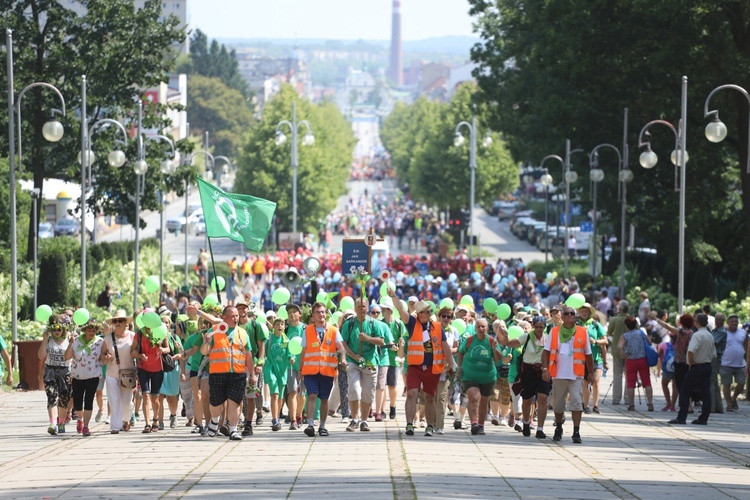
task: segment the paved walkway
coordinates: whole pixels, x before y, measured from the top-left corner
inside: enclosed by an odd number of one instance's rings
[[[471,436],[467,430],[447,429],[445,436],[424,437],[420,431],[413,437],[404,436],[403,401],[399,402],[397,420],[371,424],[372,433],[347,433],[339,418],[329,421],[330,437],[310,439],[299,431],[272,432],[264,425],[243,442],[231,442],[224,438],[201,438],[191,434],[181,418],[179,428],[143,436],[139,431],[110,436],[104,423],[92,425],[93,436],[86,438],[76,435],[74,424],[63,437],[46,434],[45,396],[42,392],[0,394],[0,498],[180,498],[184,497],[341,498],[467,498],[471,497],[560,498],[663,498],[669,496],[682,499],[750,498],[750,406],[741,401],[740,412],[711,416],[709,426],[670,426],[664,423],[675,414],[645,412],[645,399],[636,412],[627,412],[625,406],[602,405],[602,415],[585,415],[581,433],[585,444],[575,446],[570,439],[572,429],[569,416],[562,442],[527,438],[507,427],[488,426],[487,436]],[[548,424],[545,429],[550,437],[554,429]],[[664,404],[657,398],[657,409]]]

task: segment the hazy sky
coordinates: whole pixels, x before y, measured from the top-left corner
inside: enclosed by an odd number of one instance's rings
[[[199,28],[211,38],[294,38],[365,39],[390,40],[392,0],[189,0],[188,6],[189,12],[188,21],[191,28]],[[472,36],[472,20],[468,13],[469,6],[467,0],[402,0],[402,39],[407,40],[418,40],[430,37],[453,35]]]

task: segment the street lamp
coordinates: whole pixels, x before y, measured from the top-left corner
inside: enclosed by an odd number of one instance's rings
[[[578,181],[578,175],[575,171],[571,171],[570,158],[574,153],[580,152],[584,152],[584,150],[579,148],[571,150],[570,140],[566,139],[566,153],[564,163],[564,176],[566,192],[565,207],[565,225],[566,229],[565,233],[564,252],[564,276],[566,280],[568,279],[569,261],[568,242],[570,238],[570,185]]]
[[[727,127],[719,118],[719,110],[713,110],[709,111],[709,103],[712,96],[719,91],[725,89],[731,89],[740,92],[747,100],[750,105],[750,94],[743,88],[737,85],[731,84],[726,84],[718,87],[711,91],[707,97],[704,106],[704,118],[714,114],[714,120],[706,126],[705,131],[706,138],[713,143],[718,143],[723,141],[727,135]],[[748,138],[747,147],[746,172],[750,174],[750,114],[748,114]]]
[[[9,185],[11,265],[11,319],[12,339],[14,343],[18,340],[18,331],[17,316],[18,312],[17,289],[17,253],[16,206],[15,119],[17,114],[18,120],[18,165],[22,166],[22,125],[21,108],[22,98],[28,90],[37,87],[42,87],[50,89],[56,93],[62,104],[62,116],[66,114],[65,101],[60,91],[54,86],[48,83],[36,82],[27,86],[19,93],[17,102],[15,98],[13,67],[13,49],[12,30],[6,29],[6,38],[7,71],[8,79],[7,89],[8,97],[8,132],[9,154]],[[63,137],[64,131],[62,124],[53,119],[46,122],[41,130],[45,139],[50,142],[57,142]]]
[[[313,146],[315,139],[312,132],[312,128],[308,120],[297,121],[296,114],[296,102],[293,102],[292,117],[292,121],[282,120],[277,124],[275,134],[275,142],[277,146],[282,146],[287,140],[286,135],[281,131],[282,125],[286,125],[290,128],[292,137],[291,152],[291,158],[293,178],[292,209],[293,227],[293,232],[296,236],[297,230],[297,176],[299,163],[298,162],[298,150],[297,139],[300,127],[304,124],[306,131],[302,141],[302,146]]]
[[[542,180],[542,185],[546,182],[548,183],[545,187],[546,191],[545,192],[547,195],[548,191],[548,185],[552,183],[552,177],[548,173],[547,169],[544,167],[544,163],[548,160],[553,159],[559,161],[561,166],[563,170],[563,176],[565,172],[565,162],[560,156],[556,155],[546,155],[542,160],[540,164],[540,168],[544,168],[545,174]],[[547,252],[549,245],[549,236],[545,234],[545,262],[547,262]],[[556,220],[556,240],[559,240],[559,220]],[[557,195],[558,204],[557,212],[559,215],[559,192]]]
[[[81,307],[86,308],[86,228],[85,224],[86,212],[86,194],[87,186],[93,190],[93,181],[91,167],[96,158],[91,146],[91,138],[94,133],[112,125],[118,128],[122,133],[124,140],[124,144],[127,144],[127,133],[122,124],[115,120],[106,118],[97,121],[88,130],[87,107],[87,76],[82,75],[81,130],[81,150],[78,155],[78,161],[81,165],[81,197],[80,202],[81,226]],[[110,152],[108,156],[108,163],[115,168],[121,167],[126,161],[125,153],[118,149]],[[96,211],[92,210],[94,217],[92,242],[96,243],[97,224]]]
[[[473,218],[475,199],[476,154],[477,132],[476,116],[472,116],[472,122],[462,121],[456,126],[455,130],[454,147],[462,147],[465,143],[465,138],[460,132],[462,125],[469,130],[470,140],[469,165],[471,174],[469,212],[470,216],[469,233],[469,257],[471,260],[473,252],[474,228],[474,218]],[[492,143],[492,139],[488,131],[483,141],[483,147],[489,147]]]
[[[658,124],[666,126],[675,134],[675,149],[669,157],[675,165],[676,189],[679,193],[678,278],[678,314],[682,314],[684,301],[684,276],[685,254],[685,201],[686,179],[686,163],[689,159],[686,149],[687,84],[687,76],[682,76],[681,103],[681,117],[677,127],[664,120],[653,120],[644,125],[639,135],[639,148],[646,146],[645,151],[640,156],[640,163],[643,168],[650,169],[656,165],[659,157],[652,151],[649,139],[644,140],[644,135],[650,137],[648,129],[651,125]],[[677,182],[679,175],[679,185]]]
[[[620,264],[619,291],[620,297],[625,298],[625,249],[626,227],[627,189],[627,184],[633,180],[633,173],[629,168],[629,148],[627,136],[628,134],[628,116],[629,110],[625,107],[623,121],[623,154],[621,166],[618,176],[620,189],[618,191],[621,195],[621,224],[620,247]]]
[[[617,153],[618,161],[618,170],[622,170],[622,157],[619,149],[611,144],[603,143],[593,148],[589,155],[590,173],[590,179],[593,184],[593,230],[592,234],[593,240],[593,261],[589,258],[591,274],[595,279],[598,275],[598,256],[597,233],[598,222],[597,205],[597,189],[598,183],[604,179],[604,171],[598,167],[598,152],[600,148],[609,148]]]
[[[549,187],[553,181],[552,177],[545,168],[544,170],[544,174],[541,176],[540,181],[545,190],[545,234],[544,238],[545,248],[545,263],[549,262],[548,261],[548,227],[549,211],[548,207],[549,201]]]

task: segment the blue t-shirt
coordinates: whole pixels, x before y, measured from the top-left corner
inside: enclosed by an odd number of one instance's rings
[[[432,342],[430,338],[427,334],[429,326],[429,323],[423,323],[422,326],[424,344],[424,357],[422,365],[429,367],[431,367],[433,363],[433,353]],[[407,325],[407,329],[409,333],[409,338],[412,335],[417,322],[416,318],[411,316]],[[446,342],[446,336],[445,332],[441,330],[441,336],[442,342]],[[408,339],[407,341],[407,347],[408,345]]]

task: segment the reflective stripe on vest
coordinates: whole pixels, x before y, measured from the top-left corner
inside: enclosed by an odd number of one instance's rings
[[[212,337],[213,346],[209,352],[209,373],[245,373],[246,355],[245,347],[246,343],[242,340],[247,338],[246,333],[244,329],[237,327],[234,332],[231,343],[227,334],[221,333],[214,333]]]
[[[301,375],[314,375],[319,374],[331,377],[336,377],[338,373],[338,361],[336,345],[336,339],[337,329],[329,324],[326,329],[322,342],[320,340],[314,325],[308,325],[305,331],[305,352],[301,362]]]
[[[585,343],[588,342],[588,335],[586,327],[576,326],[573,338],[573,372],[578,377],[585,377],[585,363],[586,359],[585,348]],[[558,352],[560,327],[556,326],[550,331],[551,341],[549,356],[549,366],[548,368],[550,377],[554,378],[557,374],[557,356]]]
[[[412,334],[409,339],[407,354],[407,364],[417,366],[422,365],[424,361],[424,355],[423,330],[420,322],[416,321]],[[432,374],[438,374],[443,373],[445,362],[442,346],[442,329],[439,322],[431,322],[432,324],[430,339],[432,344],[433,353]]]

